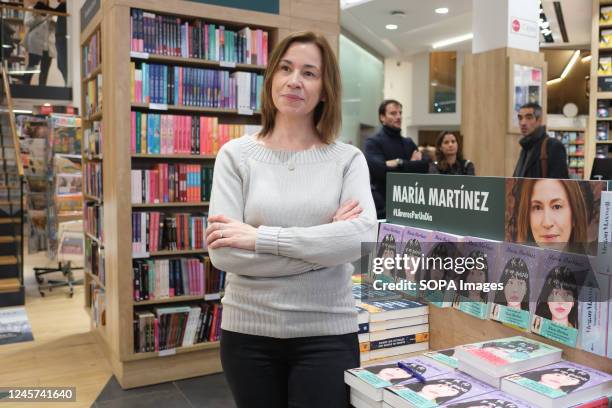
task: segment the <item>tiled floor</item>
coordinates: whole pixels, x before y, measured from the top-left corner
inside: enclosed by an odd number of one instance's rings
[[[223,374],[215,374],[151,386],[143,387],[127,390],[122,390],[114,376],[108,382],[94,404],[93,408],[138,408],[142,407],[187,408],[234,408],[235,404]]]

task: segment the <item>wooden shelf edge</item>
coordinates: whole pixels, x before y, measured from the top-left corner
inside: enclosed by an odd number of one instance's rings
[[[199,343],[192,346],[184,347],[180,347],[176,348],[176,353],[166,356],[159,356],[159,352],[133,353],[129,356],[123,361],[134,361],[146,359],[157,358],[169,357],[176,354],[180,354],[187,353],[204,350],[218,349],[220,346],[219,340],[214,342],[209,342]]]
[[[101,119],[102,119],[103,111],[101,110],[97,111],[99,112],[94,113],[91,115],[83,117],[83,120],[86,121],[90,122],[97,121]]]
[[[201,155],[179,154],[149,154],[136,153],[132,154],[132,159],[165,159],[188,160],[212,160],[216,159],[216,155]]]
[[[202,202],[175,202],[153,203],[142,203],[132,204],[132,208],[162,208],[183,207],[196,207],[200,206],[205,207],[209,205],[209,201],[204,201]]]
[[[256,116],[262,113],[259,111],[253,111],[252,115],[245,114],[241,114],[238,109],[220,108],[202,107],[198,106],[176,105],[169,105],[159,104],[164,107],[157,109],[155,106],[157,104],[152,104],[154,107],[151,107],[151,104],[143,103],[136,102],[132,102],[131,105],[132,108],[148,109],[154,112],[163,112],[182,111],[204,113],[221,114],[225,114],[245,116]]]
[[[100,65],[98,65],[95,69],[91,71],[91,73],[86,76],[82,79],[82,83],[85,83],[93,79],[99,74],[102,72],[102,66]]]
[[[200,300],[205,301],[204,295],[196,295],[192,296],[178,296],[166,298],[153,299],[149,300],[141,301],[133,301],[133,306],[140,306],[153,305],[173,303],[185,301],[195,301]]]
[[[207,254],[209,250],[205,249],[199,249],[195,250],[167,250],[154,252],[150,252],[145,254],[132,254],[132,259],[146,259],[151,257],[164,256],[175,256],[190,255],[194,255]]]
[[[235,63],[224,61],[208,60],[199,58],[171,56],[141,52],[137,52],[131,51],[130,56],[131,59],[142,61],[146,61],[179,63],[205,67],[215,67],[240,70],[239,69],[264,72],[267,66],[254,64]]]
[[[104,247],[103,241],[102,243],[97,237],[96,237],[92,234],[88,232],[85,231],[84,234],[91,240],[95,242],[102,248]]]
[[[95,203],[102,204],[103,202],[103,200],[99,197],[94,196],[86,194],[83,194],[83,198],[86,200],[91,201],[97,202]]]
[[[99,286],[103,289],[105,289],[105,285],[100,281],[99,277],[93,274],[92,272],[85,270],[85,273]]]

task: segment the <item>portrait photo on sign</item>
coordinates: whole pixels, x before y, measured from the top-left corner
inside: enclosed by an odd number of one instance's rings
[[[506,181],[505,241],[537,246],[567,252],[594,254],[597,249],[601,192],[606,189],[605,182],[594,181],[546,179],[510,178]]]

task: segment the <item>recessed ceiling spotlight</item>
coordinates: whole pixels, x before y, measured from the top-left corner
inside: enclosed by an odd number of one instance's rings
[[[449,11],[449,9],[445,7],[443,7],[435,9],[435,13],[440,14],[447,14]]]
[[[398,29],[398,25],[394,24],[388,24],[384,27],[388,30],[396,30]]]

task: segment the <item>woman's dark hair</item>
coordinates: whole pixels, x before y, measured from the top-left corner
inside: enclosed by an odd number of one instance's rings
[[[485,343],[481,345],[481,348],[489,348],[487,347],[500,348],[505,349],[510,351],[519,352],[531,353],[539,349],[541,347],[537,343],[521,341],[517,340],[511,341],[494,341]]]
[[[390,249],[393,253],[394,259],[397,253],[396,242],[395,237],[391,234],[386,234],[383,239],[380,243],[377,253],[377,258],[382,258],[385,251]],[[395,266],[395,261],[393,265],[391,272],[395,280],[397,274],[397,270]]]
[[[507,262],[502,273],[499,283],[503,283],[504,289],[510,279],[517,279],[525,281],[526,285],[526,291],[525,295],[521,301],[521,309],[529,311],[529,295],[530,291],[529,284],[529,270],[525,261],[520,258],[514,257]],[[508,304],[503,290],[497,290],[495,298],[495,303],[507,306]]]
[[[411,258],[414,257],[420,258],[422,255],[422,250],[420,242],[416,239],[409,239],[405,244],[402,254],[407,256]],[[414,280],[418,282],[422,266],[418,266],[420,267],[414,272],[413,277],[414,275]],[[405,269],[399,274],[405,274]],[[405,279],[408,279],[408,276],[404,276]]]
[[[442,270],[444,274],[443,276],[443,280],[448,280],[449,272],[443,268],[444,259],[453,255],[452,247],[450,247],[450,243],[444,242],[436,243],[429,254],[428,258],[433,259],[441,259],[441,266],[440,270]],[[435,267],[435,261],[431,267],[425,267],[425,280],[429,281],[431,278],[431,272]]]
[[[472,384],[466,381],[459,379],[450,377],[452,378],[445,378],[428,380],[424,382],[416,382],[405,384],[404,386],[417,393],[421,391],[425,386],[432,385],[446,385],[458,391],[457,395],[453,396],[437,398],[435,401],[436,404],[440,405],[450,400],[459,398],[470,391],[472,387]]]
[[[472,408],[476,406],[485,406],[489,408],[519,408],[514,402],[503,400],[499,398],[491,399],[484,399],[477,399],[469,401],[464,402],[460,402],[455,404],[446,405],[445,408]]]
[[[445,155],[444,154],[441,149],[442,144],[446,135],[451,135],[455,138],[457,145],[457,154],[456,158],[457,162],[461,164],[464,160],[462,154],[462,147],[457,136],[454,132],[445,130],[441,132],[438,136],[436,140],[435,147],[435,155],[437,163],[437,167],[442,171],[447,171],[450,167]]]
[[[568,268],[564,266],[558,266],[549,271],[538,299],[535,314],[548,320],[552,320],[552,315],[548,305],[549,297],[554,289],[558,289],[570,291],[574,300],[574,304],[568,316],[568,320],[572,327],[578,329],[578,302],[579,290],[574,273]]]
[[[586,372],[582,370],[571,367],[558,367],[540,370],[525,372],[519,375],[537,382],[540,382],[543,375],[548,374],[562,374],[579,380],[578,384],[560,387],[560,390],[568,394],[581,387],[590,380],[590,375]]]
[[[376,375],[380,374],[381,371],[388,368],[397,368],[397,364],[382,364],[384,365],[379,365],[368,367],[364,367],[364,369]],[[412,375],[406,372],[406,377],[402,378],[397,378],[386,380],[393,384],[397,384],[401,382],[407,381],[412,379]],[[410,367],[422,374],[426,371],[426,368],[420,365],[412,363],[407,363]]]
[[[477,249],[472,251],[467,257],[473,259],[478,258],[482,258],[484,261],[484,267],[482,270],[485,276],[485,283],[489,283],[488,267],[488,263],[487,259],[485,255],[482,251]],[[469,274],[473,272],[477,268],[473,268],[468,270],[459,276],[461,281],[467,282],[467,278]],[[482,303],[487,303],[487,294],[484,290],[480,290],[479,294]],[[460,292],[461,296],[467,298],[472,291],[462,290]],[[463,298],[462,301],[466,301]]]

